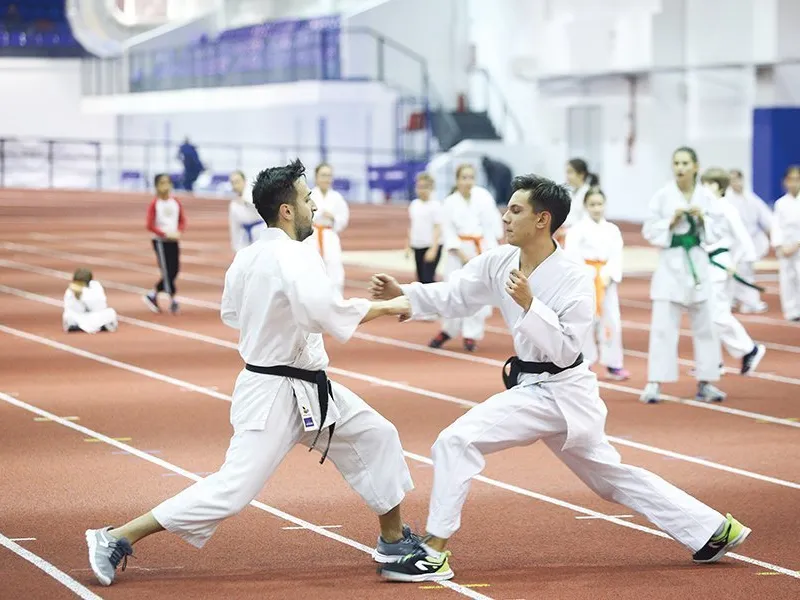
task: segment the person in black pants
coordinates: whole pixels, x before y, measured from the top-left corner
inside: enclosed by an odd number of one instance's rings
[[[179,240],[186,226],[186,222],[183,208],[180,202],[172,196],[172,183],[169,175],[161,173],[155,176],[156,196],[149,205],[147,215],[147,229],[153,233],[153,238],[152,242],[161,274],[161,278],[155,286],[154,291],[144,297],[145,303],[151,311],[157,313],[161,312],[158,302],[158,294],[163,292],[168,294],[171,300],[170,311],[174,314],[179,313],[179,307],[176,301],[176,288],[175,281],[179,272],[180,264],[179,253]]]
[[[441,239],[442,207],[440,202],[431,198],[434,185],[434,180],[430,174],[423,172],[416,177],[416,190],[417,198],[412,201],[409,206],[409,218],[410,222],[406,254],[407,258],[413,250],[416,264],[417,278],[421,283],[432,283],[435,279],[436,269],[441,257],[442,249]]]

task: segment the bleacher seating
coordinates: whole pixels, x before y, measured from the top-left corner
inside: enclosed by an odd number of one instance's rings
[[[79,56],[83,54],[82,48],[73,35],[65,14],[65,2],[61,0],[0,0],[0,56]]]

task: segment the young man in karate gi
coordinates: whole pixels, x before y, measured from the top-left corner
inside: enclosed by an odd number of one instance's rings
[[[441,433],[432,447],[434,478],[425,538],[421,538],[415,551],[398,562],[380,568],[384,578],[409,582],[449,579],[453,576],[445,546],[461,525],[461,512],[473,478],[485,468],[485,455],[508,448],[528,445],[541,439],[579,477],[600,496],[640,513],[692,551],[696,562],[713,562],[744,540],[750,531],[729,515],[725,517],[647,470],[623,464],[604,432],[607,409],[598,392],[597,378],[588,368],[580,351],[593,326],[595,301],[592,281],[582,265],[567,256],[551,237],[567,216],[570,204],[569,191],[547,179],[531,175],[514,179],[511,199],[504,217],[507,244],[478,256],[444,283],[399,285],[395,279],[382,273],[373,277],[371,289],[374,298],[389,299],[405,296],[410,300],[413,319],[429,313],[457,316],[489,303],[498,306],[512,334],[516,355],[507,361],[510,371],[502,373],[507,389],[472,408]]]
[[[736,266],[737,273],[744,279],[751,282],[755,280],[755,262],[764,258],[770,250],[769,236],[772,225],[772,212],[767,204],[753,192],[744,188],[744,176],[741,170],[733,169],[729,171],[730,177],[730,185],[725,194],[725,198],[737,209],[755,249],[755,257],[753,262],[741,261]],[[761,298],[759,289],[737,282],[734,288],[734,303],[738,303],[738,309],[742,314],[763,313],[768,310],[768,306]]]
[[[83,331],[92,334],[102,331],[112,332],[117,330],[118,320],[116,311],[112,308],[108,307],[106,295],[103,287],[98,281],[94,280],[92,272],[85,268],[78,268],[74,273],[72,281],[65,292],[63,301],[62,326],[65,332]]]
[[[658,262],[651,279],[650,294],[652,310],[648,358],[648,382],[640,397],[641,402],[654,403],[660,402],[660,384],[678,380],[678,348],[682,310],[689,311],[695,356],[696,400],[703,402],[719,402],[727,395],[711,383],[720,380],[721,350],[713,315],[713,291],[709,271],[711,265],[702,245],[718,242],[724,221],[720,203],[697,181],[699,165],[694,149],[681,147],[672,154],[674,181],[662,187],[650,201],[649,212],[642,229],[643,237],[652,245],[659,248]]]
[[[306,242],[318,250],[324,261],[328,275],[339,293],[343,293],[345,277],[340,236],[349,224],[349,206],[341,194],[332,188],[333,180],[333,171],[331,166],[326,163],[322,163],[315,168],[315,186],[312,191],[312,197],[317,207],[313,224],[313,232]]]
[[[267,226],[254,206],[252,196],[252,188],[247,184],[243,171],[237,170],[232,173],[229,179],[235,196],[229,204],[229,228],[232,250],[236,252],[248,246],[258,239]]]
[[[456,170],[456,189],[443,201],[443,218],[442,227],[445,255],[443,279],[447,280],[450,275],[484,252],[498,245],[498,239],[502,237],[502,227],[496,202],[485,188],[475,185],[475,170],[470,164],[462,164]],[[442,322],[442,330],[428,345],[433,348],[439,348],[454,337],[462,335],[464,348],[473,353],[477,348],[477,343],[484,338],[486,319],[491,316],[492,310],[491,306],[485,306],[475,312],[458,318],[445,318]]]
[[[745,281],[736,271],[736,264],[747,263],[752,264],[755,260],[755,248],[737,210],[724,196],[730,181],[728,173],[720,168],[710,168],[701,175],[701,182],[717,199],[724,216],[724,221],[720,228],[720,236],[716,243],[704,245],[712,267],[708,275],[712,281],[713,311],[714,324],[721,344],[730,355],[741,362],[740,374],[748,375],[754,372],[766,352],[765,345],[755,343],[732,312],[734,286],[737,282],[736,278]]]
[[[123,526],[85,531],[91,567],[100,584],[111,585],[119,563],[133,553],[132,545],[147,536],[166,529],[201,549],[223,520],[240,512],[253,500],[292,448],[299,443],[322,451],[322,463],[326,455],[379,519],[381,534],[372,558],[379,563],[397,560],[411,550],[415,538],[401,520],[400,503],[413,485],[396,428],[349,389],[328,380],[325,371],[328,361],[321,334],[326,333],[345,343],[360,324],[383,315],[405,315],[410,309],[406,298],[374,302],[361,298],[344,300],[331,280],[317,251],[302,242],[311,235],[315,205],[304,177],[304,167],[299,161],[260,172],[253,191],[256,208],[269,226],[259,241],[238,252],[226,274],[220,315],[224,323],[240,331],[239,352],[245,364],[236,381],[230,413],[233,435],[221,469]]]

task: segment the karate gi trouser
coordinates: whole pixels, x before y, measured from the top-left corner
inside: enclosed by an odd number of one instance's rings
[[[599,359],[601,364],[607,367],[619,369],[623,367],[622,329],[617,284],[612,282],[605,290],[602,307],[602,316],[596,316],[592,332],[588,337],[583,349],[584,358],[589,365],[594,364],[598,359],[598,339],[599,341]]]
[[[690,316],[693,339],[695,363],[695,376],[698,381],[714,382],[720,379],[721,349],[714,323],[713,308],[713,301],[702,301],[688,306],[665,300],[653,300],[648,359],[648,381],[658,383],[678,381],[678,346],[680,334],[681,316],[683,310],[688,310]]]
[[[783,315],[788,320],[800,318],[800,250],[790,257],[778,259],[779,271],[780,298]]]
[[[622,464],[620,456],[604,435],[597,437],[598,441],[562,450],[566,437],[567,423],[556,402],[543,385],[519,385],[494,396],[471,409],[441,433],[433,446],[434,480],[427,527],[428,534],[448,539],[461,527],[461,512],[473,478],[485,468],[485,455],[512,447],[528,445],[542,439],[549,449],[589,487],[603,499],[621,504],[643,516],[693,552],[702,548],[726,518],[721,514],[655,475],[643,469]],[[586,402],[595,401],[587,395]]]
[[[478,341],[483,340],[485,333],[485,322],[492,314],[493,310],[492,306],[485,306],[472,315],[462,318],[448,318],[442,319],[442,331],[447,334],[450,338],[456,338],[460,336],[466,339],[472,339]],[[444,280],[447,281],[452,273],[463,267],[459,259],[451,254],[448,253],[445,257],[444,272]],[[473,258],[476,254],[471,243],[465,243],[462,249],[467,253],[468,257]]]
[[[240,430],[234,433],[223,464],[219,471],[194,484],[156,507],[151,513],[166,530],[176,534],[195,547],[202,548],[223,520],[240,512],[255,498],[289,452],[298,443],[309,446],[316,435],[316,431],[304,432],[296,404],[291,396],[279,396],[271,408],[263,430]],[[339,384],[332,382],[334,397],[341,414],[334,433],[327,459],[333,463],[351,487],[358,493],[373,512],[381,516],[400,504],[413,485],[396,428],[355,394]],[[324,429],[317,443],[317,449],[326,447],[328,431]],[[309,468],[323,468],[310,455],[303,458],[309,461]],[[308,494],[318,494],[319,490],[310,489]]]
[[[726,351],[734,358],[740,359],[754,348],[754,342],[742,325],[734,315],[731,310],[734,283],[736,283],[731,277],[721,281],[714,281],[712,285],[713,303],[713,317],[718,336]]]
[[[65,310],[62,314],[62,325],[64,330],[76,326],[85,332],[93,334],[98,332],[104,327],[110,328],[115,330],[118,324],[118,317],[116,311],[112,308],[107,308],[85,313],[79,313],[72,311]]]
[[[739,282],[735,282],[733,293],[733,300],[739,303],[740,309],[755,311],[762,305],[761,293],[756,289],[745,285]],[[754,263],[748,262],[742,262],[737,265],[737,273],[745,280],[751,282],[755,282],[755,272]]]

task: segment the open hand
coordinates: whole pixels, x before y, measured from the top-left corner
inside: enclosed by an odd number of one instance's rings
[[[506,284],[506,290],[516,303],[520,305],[526,311],[530,308],[533,298],[527,279],[521,271],[515,269],[511,271],[508,282]]]
[[[374,274],[370,282],[369,291],[372,298],[376,300],[391,300],[403,295],[400,285],[394,277],[384,274]]]

